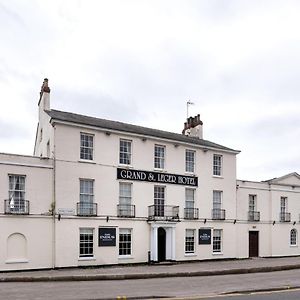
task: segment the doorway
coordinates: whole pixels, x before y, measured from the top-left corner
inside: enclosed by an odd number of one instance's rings
[[[258,257],[259,255],[259,232],[257,231],[249,231],[249,257]]]
[[[164,228],[160,227],[158,229],[158,262],[161,262],[166,260],[166,232]]]

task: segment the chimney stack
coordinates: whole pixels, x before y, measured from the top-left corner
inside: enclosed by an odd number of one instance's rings
[[[40,109],[44,110],[50,110],[50,89],[48,85],[48,80],[49,79],[45,78],[42,85],[40,93],[40,97],[38,105]]]
[[[203,123],[200,119],[200,114],[196,115],[198,116],[187,118],[187,122],[184,123],[184,128],[182,132],[184,135],[198,138],[203,139]]]

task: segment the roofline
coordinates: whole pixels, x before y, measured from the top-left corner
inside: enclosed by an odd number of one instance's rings
[[[61,124],[72,126],[81,127],[87,128],[104,132],[114,133],[124,135],[129,135],[137,137],[145,137],[150,139],[167,141],[169,142],[173,142],[174,144],[187,145],[191,147],[198,148],[200,148],[204,150],[213,150],[215,151],[229,153],[234,154],[238,154],[242,151],[238,150],[223,149],[196,144],[185,142],[174,139],[163,138],[152,135],[147,135],[129,132],[125,131],[121,131],[113,129],[109,129],[104,127],[89,125],[81,123],[77,123],[63,120],[56,119],[52,117],[50,119],[50,123],[52,126],[56,123]]]

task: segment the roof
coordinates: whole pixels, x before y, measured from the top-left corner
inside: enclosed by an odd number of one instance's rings
[[[227,147],[205,140],[180,134],[139,126],[121,122],[109,120],[87,116],[82,115],[73,113],[60,111],[56,110],[51,110],[46,113],[52,118],[50,119],[56,120],[78,124],[92,126],[104,129],[136,134],[144,136],[148,136],[166,139],[169,140],[197,145],[204,147],[210,148],[237,153],[241,151],[231,149]]]
[[[287,174],[283,176],[277,178],[277,177],[267,180],[266,180],[262,182],[272,183],[276,183],[288,178],[293,177],[297,177],[295,178],[300,179],[300,175],[296,172],[292,172],[292,173]]]

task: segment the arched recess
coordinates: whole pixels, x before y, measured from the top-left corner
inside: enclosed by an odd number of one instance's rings
[[[24,262],[28,260],[27,255],[27,242],[26,238],[23,234],[19,233],[14,233],[7,237],[7,262]]]

